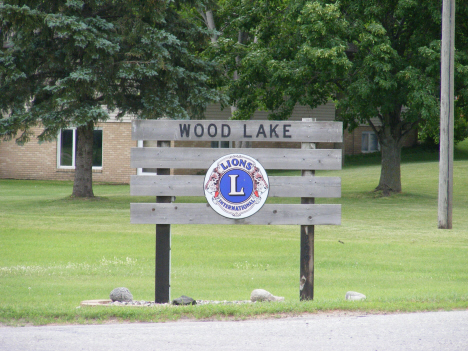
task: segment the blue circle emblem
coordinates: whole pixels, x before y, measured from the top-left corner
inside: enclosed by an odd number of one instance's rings
[[[241,154],[231,154],[222,157],[214,162],[208,170],[205,177],[204,184],[205,197],[212,208],[219,214],[226,217],[236,219],[245,218],[254,214],[262,207],[268,196],[269,184],[266,172],[259,162],[249,156]]]
[[[240,169],[234,169],[225,173],[221,180],[220,185],[220,191],[222,196],[228,201],[232,203],[241,203],[251,197],[253,189],[253,181],[249,173]]]

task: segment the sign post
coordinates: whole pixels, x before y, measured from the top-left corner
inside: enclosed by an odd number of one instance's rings
[[[170,299],[170,279],[171,245],[171,228],[170,224],[156,224],[155,273],[155,303],[167,303]],[[171,196],[156,196],[156,203],[171,203]],[[170,168],[157,168],[157,174],[160,176],[170,176]],[[163,147],[170,148],[170,141],[157,141],[157,147]]]
[[[300,234],[301,241],[300,248],[301,246],[300,259],[300,300],[313,300],[314,292],[314,243],[315,225],[301,225]],[[301,204],[315,204],[315,198],[311,197],[301,197]],[[302,170],[301,175],[304,177],[315,177],[315,170]],[[301,149],[315,149],[316,147],[315,143],[301,143]],[[312,122],[312,119],[302,119],[306,122]]]

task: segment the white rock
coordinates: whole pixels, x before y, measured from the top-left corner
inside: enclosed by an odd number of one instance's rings
[[[345,299],[351,301],[356,301],[365,300],[366,298],[366,296],[358,292],[350,291],[349,290],[346,294]]]
[[[253,302],[260,301],[258,302],[265,301],[284,301],[284,297],[278,297],[273,295],[269,292],[263,289],[256,289],[252,291],[251,296],[251,301]]]

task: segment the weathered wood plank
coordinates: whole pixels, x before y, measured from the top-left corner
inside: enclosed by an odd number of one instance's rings
[[[342,142],[342,122],[332,122],[328,121],[310,122],[288,121],[253,121],[195,120],[191,121],[181,120],[136,120],[132,122],[132,140],[174,140],[207,141],[258,141],[281,142],[289,141],[300,142]]]
[[[138,224],[228,224],[271,225],[341,225],[341,205],[337,204],[304,205],[266,204],[254,215],[250,217],[242,219],[230,219],[217,214],[208,204],[175,203],[171,204],[145,203],[131,203],[131,223]]]
[[[210,167],[212,163],[224,155],[237,153],[247,155],[259,161],[265,169],[283,169],[288,170],[295,169],[318,170],[341,170],[341,150],[317,149],[275,149],[253,148],[246,149],[238,148],[229,149],[193,148],[143,148],[131,148],[131,167],[138,168],[161,168],[206,169]]]
[[[190,175],[184,176],[180,175],[174,176],[131,176],[130,187],[130,195],[141,196],[204,196],[203,184],[204,180],[204,175]],[[283,176],[268,176],[270,185],[268,197],[320,197],[337,198],[341,197],[341,178],[337,177],[305,177]]]

